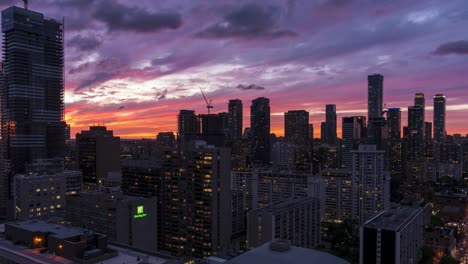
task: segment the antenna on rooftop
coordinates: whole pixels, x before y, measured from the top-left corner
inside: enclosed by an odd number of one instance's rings
[[[24,3],[24,9],[28,10],[28,0],[22,0]]]

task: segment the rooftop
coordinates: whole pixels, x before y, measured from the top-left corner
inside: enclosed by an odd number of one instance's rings
[[[292,246],[284,251],[283,248],[279,250],[270,247],[270,243],[262,245],[232,259],[224,263],[227,264],[258,264],[262,263],[275,264],[309,264],[313,263],[328,264],[350,264],[345,260],[334,256],[330,254],[311,249],[296,247]]]
[[[91,234],[91,231],[86,230],[72,227],[68,227],[60,225],[61,226],[42,221],[34,220],[30,220],[26,221],[21,221],[13,223],[8,223],[7,225],[18,227],[22,229],[27,230],[31,232],[41,232],[45,233],[49,232],[54,234],[54,236],[58,238],[65,239],[71,237],[82,235],[87,235]]]
[[[394,207],[387,211],[383,211],[365,223],[364,227],[374,228],[378,228],[388,230],[400,231],[402,227],[404,227],[406,223],[412,220],[417,214],[421,212],[422,209],[418,207],[400,206],[402,207]]]

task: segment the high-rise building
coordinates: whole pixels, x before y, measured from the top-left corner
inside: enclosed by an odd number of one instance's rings
[[[425,130],[424,128],[425,124],[424,119],[424,109],[420,107],[414,106],[410,106],[408,109],[408,154],[409,158],[413,160],[422,158],[424,153],[425,134]]]
[[[389,108],[387,112],[387,118],[388,134],[389,134],[388,138],[391,140],[400,140],[401,138],[401,112],[400,108]]]
[[[178,139],[179,147],[185,149],[190,146],[190,144],[193,140],[197,140],[200,134],[200,125],[199,120],[193,110],[180,110],[178,117]]]
[[[261,97],[252,101],[251,110],[251,124],[250,131],[252,158],[252,162],[257,163],[264,164],[269,163],[270,159],[270,106],[268,98]]]
[[[390,176],[384,169],[384,151],[378,150],[375,145],[360,145],[358,150],[352,151],[353,157],[352,177],[355,184],[355,197],[356,205],[353,206],[356,218],[361,225],[363,223],[379,212],[388,209],[390,201]]]
[[[320,202],[318,198],[298,198],[279,202],[247,212],[247,239],[249,248],[254,248],[276,239],[280,239],[289,240],[293,246],[308,248],[313,248],[320,243]]]
[[[445,130],[446,108],[446,99],[444,95],[442,94],[436,94],[434,97],[434,116],[433,120],[434,132],[433,134],[435,141],[439,143],[444,141],[446,133]]]
[[[423,208],[407,207],[399,207],[387,210],[380,213],[367,221],[360,229],[360,264],[388,264],[418,263],[422,256],[422,248],[424,244],[423,236],[424,232],[424,212]]]
[[[165,153],[162,166],[163,170],[164,184],[162,192],[163,215],[161,220],[164,224],[162,237],[163,241],[163,249],[175,255],[183,255],[204,258],[213,254],[222,254],[226,252],[229,246],[232,232],[232,204],[230,170],[231,157],[229,148],[218,148],[208,145],[202,141],[196,141],[192,149],[182,155],[176,151],[169,151]]]
[[[383,86],[384,76],[380,74],[368,75],[368,120],[371,121],[371,119],[378,118],[382,117],[383,105]]]
[[[231,140],[237,141],[241,139],[242,138],[243,124],[243,105],[241,100],[237,99],[232,99],[234,100],[229,100],[228,108],[229,118],[229,135]]]
[[[104,126],[91,126],[89,130],[85,130],[76,134],[76,140],[78,164],[83,173],[83,184],[85,189],[97,189],[101,181],[109,176],[109,173],[116,172],[120,172],[121,168],[120,163],[120,137],[113,136],[113,131],[108,129]]]
[[[351,117],[342,117],[342,147],[341,151],[342,157],[342,168],[352,168],[352,159],[351,150],[356,149],[361,142],[362,130],[363,129],[360,121],[364,117],[356,116]]]
[[[3,184],[8,184],[1,189],[6,193],[7,200],[12,200],[12,190],[13,176],[18,173],[26,173],[28,165],[38,160],[55,159],[63,161],[64,157],[65,138],[64,107],[64,79],[63,26],[61,22],[45,17],[40,13],[13,6],[2,11],[3,55],[3,84],[0,91],[1,103],[1,126],[2,148],[4,162],[2,172]],[[2,203],[1,208],[6,204]]]
[[[309,131],[310,139],[313,140],[314,138],[314,126],[311,122],[309,125]]]
[[[337,223],[353,219],[353,205],[355,204],[354,187],[354,183],[351,170],[345,169],[325,169],[320,172],[320,176],[325,180],[325,202],[324,215],[322,215],[322,220],[328,222]]]
[[[309,116],[309,112],[302,110],[290,110],[284,114],[285,126],[285,138],[286,142],[295,146],[295,164],[299,166],[303,166],[310,161],[310,139]]]
[[[326,104],[326,120],[325,124],[322,123],[322,141],[327,144],[334,145],[337,143],[337,120],[336,109],[336,105],[332,104],[328,104],[327,106]],[[325,127],[324,129],[323,127],[324,125]]]
[[[389,108],[387,112],[388,141],[388,149],[387,147],[388,155],[388,169],[390,174],[392,178],[399,179],[402,177],[403,170],[402,161],[402,151],[401,128],[401,112],[400,108]]]
[[[228,113],[220,113],[218,114],[202,114],[198,116],[200,121],[201,129],[201,140],[206,141],[208,145],[213,145],[217,147],[225,147],[226,140],[228,135]]]

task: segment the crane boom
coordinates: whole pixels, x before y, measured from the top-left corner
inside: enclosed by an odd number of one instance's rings
[[[201,87],[200,90],[204,99],[206,103],[206,107],[209,115],[210,113],[210,109],[211,109],[215,108],[212,106],[212,102],[211,98],[209,102],[205,95]]]

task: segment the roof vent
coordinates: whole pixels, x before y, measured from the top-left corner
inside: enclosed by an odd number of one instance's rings
[[[289,241],[287,240],[276,240],[271,242],[270,243],[270,248],[272,251],[281,252],[285,252],[289,250],[290,250],[291,246]]]

